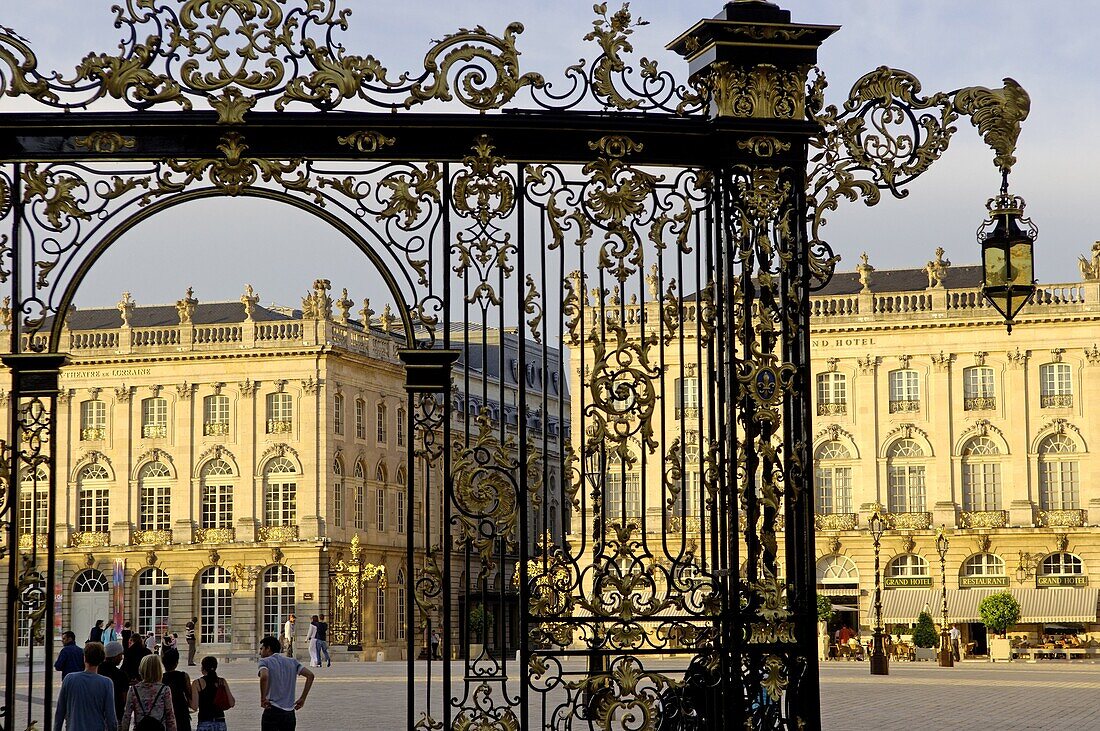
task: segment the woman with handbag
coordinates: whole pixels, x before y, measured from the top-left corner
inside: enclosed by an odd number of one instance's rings
[[[177,731],[172,704],[171,690],[162,683],[164,671],[160,658],[155,655],[148,655],[141,660],[139,671],[141,680],[130,687],[127,696],[123,718],[119,726],[119,731],[130,731],[132,721],[135,731]]]
[[[235,700],[225,679],[218,677],[216,672],[218,665],[217,657],[207,656],[202,659],[200,668],[203,675],[192,683],[191,708],[198,711],[196,731],[226,731],[225,711],[235,706]]]

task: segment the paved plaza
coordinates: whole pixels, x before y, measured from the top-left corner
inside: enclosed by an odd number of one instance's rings
[[[823,727],[828,731],[875,729],[921,729],[954,730],[973,729],[1100,730],[1100,663],[1052,661],[1036,663],[991,664],[967,661],[950,670],[927,662],[894,664],[888,677],[871,677],[866,662],[827,663],[821,670]],[[318,670],[318,679],[304,709],[299,714],[298,729],[332,731],[405,728],[405,664],[397,662],[378,663],[340,663]],[[258,731],[260,716],[255,664],[243,661],[222,663],[221,672],[230,682],[239,704],[226,715],[230,731]],[[20,687],[25,693],[25,675]]]

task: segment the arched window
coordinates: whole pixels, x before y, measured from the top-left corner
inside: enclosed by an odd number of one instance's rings
[[[979,553],[968,558],[962,565],[961,573],[963,577],[1007,577],[1005,561],[995,554],[985,553]]]
[[[216,394],[206,396],[203,403],[204,425],[204,436],[220,436],[229,434],[230,429],[229,396]]]
[[[108,533],[109,527],[109,474],[103,466],[98,464],[90,464],[83,468],[78,477],[78,492],[79,496],[78,515],[78,532]]]
[[[1040,408],[1059,408],[1072,407],[1072,392],[1071,369],[1069,364],[1061,363],[1048,363],[1040,366],[1039,370],[1040,382]]]
[[[887,453],[888,489],[888,510],[893,513],[925,512],[926,499],[924,453],[920,445],[913,439],[899,439],[893,443]]]
[[[925,558],[916,554],[903,554],[896,557],[888,564],[887,568],[886,575],[890,577],[923,577],[930,576],[929,564]]]
[[[92,399],[81,402],[81,424],[80,440],[85,441],[94,441],[106,439],[106,417],[107,412],[105,402],[98,399]]]
[[[399,569],[396,575],[396,582],[397,639],[404,640],[406,635],[405,612],[405,575],[403,570]]]
[[[855,563],[850,557],[837,554],[831,554],[820,559],[817,564],[817,576],[818,584],[825,588],[833,587],[858,588],[859,572]]]
[[[353,522],[354,528],[362,530],[365,526],[365,501],[366,497],[365,474],[364,466],[361,460],[356,462],[354,470],[354,485]]]
[[[1044,439],[1039,446],[1039,487],[1040,509],[1045,511],[1054,510],[1079,509],[1079,465],[1076,453],[1077,448],[1075,442],[1065,434],[1052,434]]]
[[[293,432],[293,400],[291,394],[280,392],[267,394],[266,400],[267,410],[267,434],[289,433]]]
[[[962,464],[963,511],[995,511],[1001,509],[1001,473],[1000,452],[995,442],[987,437],[977,437],[970,440],[963,449]]]
[[[200,643],[226,643],[231,641],[232,609],[231,576],[227,570],[219,566],[210,566],[201,572],[199,580],[200,630]]]
[[[215,459],[208,462],[202,469],[201,504],[201,527],[205,529],[227,529],[233,527],[233,473],[230,464],[220,459]]]
[[[344,406],[345,402],[343,394],[336,393],[333,398],[333,428],[336,435],[344,435]]]
[[[829,441],[820,446],[815,457],[815,480],[816,512],[821,514],[852,513],[852,455],[844,445],[837,441]]]
[[[139,506],[138,529],[143,531],[156,530],[171,530],[170,503],[171,488],[170,471],[164,463],[157,461],[152,461],[143,466],[139,474]]]
[[[73,593],[89,593],[108,592],[110,587],[104,574],[100,571],[96,569],[86,569],[78,574],[75,578],[73,584]]]
[[[343,479],[343,465],[340,457],[335,457],[332,466],[334,476],[333,487],[333,500],[332,504],[333,514],[333,520],[336,527],[343,527],[343,516],[344,494],[345,489]]]
[[[168,403],[165,398],[157,397],[143,399],[141,403],[142,425],[142,437],[147,438],[163,438],[167,436],[168,416]]]
[[[283,565],[273,565],[265,571],[262,578],[263,594],[263,609],[262,626],[264,636],[281,637],[282,625],[294,610],[295,588],[295,579],[294,572],[289,568]]]
[[[917,412],[920,408],[920,385],[918,371],[909,369],[904,369],[889,372],[889,413]]]
[[[402,407],[397,410],[396,438],[397,446],[405,446],[405,437],[407,414],[406,410]]]
[[[295,525],[296,515],[296,479],[297,469],[291,461],[283,456],[270,460],[266,465],[265,478],[264,522],[267,527]]]
[[[387,470],[384,462],[380,462],[376,465],[375,476],[375,481],[385,483],[387,480]]]
[[[964,369],[963,380],[964,410],[967,411],[996,409],[996,405],[993,368],[986,366],[977,366]]]
[[[846,414],[847,390],[846,375],[834,372],[827,372],[816,375],[817,411],[818,416]]]
[[[1083,562],[1079,557],[1074,554],[1063,552],[1048,555],[1042,562],[1040,571],[1041,575],[1079,575],[1083,573]]]
[[[383,404],[378,404],[376,410],[376,439],[379,444],[385,444],[387,441],[387,407]]]
[[[386,595],[384,586],[380,584],[377,588],[376,597],[376,639],[383,642],[386,638]]]
[[[169,624],[169,590],[170,582],[167,574],[158,568],[149,567],[137,575],[137,594],[136,631],[143,636],[151,631],[159,635]]]
[[[18,526],[20,535],[41,534],[49,533],[49,519],[48,512],[49,490],[48,474],[44,466],[38,465],[34,471],[26,470],[22,476],[19,501]]]

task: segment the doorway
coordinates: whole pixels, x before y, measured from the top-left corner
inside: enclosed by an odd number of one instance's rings
[[[104,574],[96,569],[88,569],[78,574],[73,584],[71,621],[68,628],[76,634],[78,644],[82,644],[88,637],[90,630],[99,619],[105,622],[111,618],[109,586]]]

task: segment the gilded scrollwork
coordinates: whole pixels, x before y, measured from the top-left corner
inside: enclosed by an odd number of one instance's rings
[[[657,400],[654,383],[660,374],[659,368],[651,362],[651,350],[657,346],[657,336],[631,337],[625,328],[609,321],[607,337],[594,328],[588,338],[593,354],[593,371],[587,382],[590,399],[583,412],[592,422],[586,427],[585,442],[586,455],[603,446],[625,463],[633,463],[636,459],[630,447],[630,439],[638,439],[651,453],[660,446],[654,435],[653,416]]]
[[[116,132],[102,131],[95,131],[87,135],[74,138],[73,145],[78,149],[83,149],[98,153],[110,154],[125,149],[133,149],[136,144],[136,139]]]
[[[386,136],[379,132],[372,130],[359,130],[337,138],[338,143],[360,152],[372,153],[395,144],[395,138]]]

